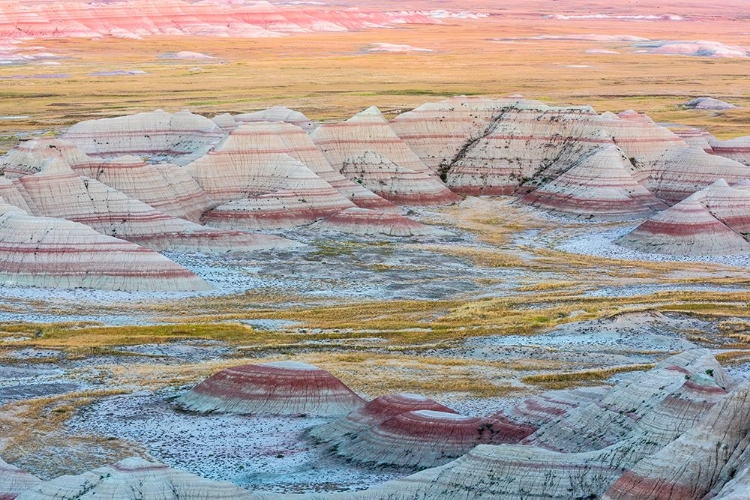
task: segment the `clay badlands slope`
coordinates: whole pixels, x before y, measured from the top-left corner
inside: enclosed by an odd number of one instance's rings
[[[289,248],[296,243],[274,236],[248,232],[309,226],[313,229],[386,236],[419,236],[439,233],[399,214],[400,206],[442,206],[460,201],[459,195],[514,195],[522,202],[569,216],[610,220],[642,217],[682,202],[657,216],[668,221],[685,219],[684,228],[661,229],[679,235],[695,234],[699,244],[689,246],[688,254],[736,253],[750,248],[743,238],[750,199],[737,189],[730,200],[712,202],[704,214],[717,230],[679,215],[701,189],[720,180],[738,184],[750,180],[750,166],[689,144],[664,127],[635,112],[597,114],[591,107],[551,107],[537,101],[459,97],[424,105],[388,121],[374,106],[343,122],[316,126],[302,115],[286,110],[269,110],[266,119],[291,119],[294,123],[258,121],[251,115],[221,115],[214,120],[184,111],[174,114],[161,111],[77,123],[56,140],[44,139],[25,142],[0,159],[3,174],[0,195],[7,204],[8,221],[22,213],[82,223],[104,235],[141,245],[142,255],[163,262],[163,258],[146,250],[204,253]],[[4,274],[8,283],[43,284],[57,283],[50,273],[72,258],[80,260],[77,267],[67,267],[63,287],[93,286],[114,289],[150,289],[154,283],[136,278],[143,270],[128,261],[128,254],[103,253],[81,227],[81,253],[60,250],[60,242],[34,236],[14,225],[19,234],[5,233]],[[120,263],[112,269],[133,270],[112,272],[117,279],[104,278],[86,264],[95,254]],[[192,275],[182,268],[176,275],[172,263],[164,270],[165,282]],[[669,246],[628,244],[632,247],[673,254]],[[15,264],[22,253],[28,255],[22,270]],[[726,230],[714,217],[732,226],[736,233]],[[37,251],[30,253],[23,242],[29,240]],[[186,285],[160,285],[180,290]],[[726,150],[736,158],[738,147]],[[76,238],[66,242],[76,248]]]

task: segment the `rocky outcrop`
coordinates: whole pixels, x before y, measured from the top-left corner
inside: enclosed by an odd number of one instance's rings
[[[0,458],[0,500],[14,500],[22,492],[41,483],[41,480],[30,474],[16,467],[6,463]]]
[[[69,288],[95,288],[113,290],[191,291],[211,289],[209,285],[191,272],[153,251],[128,242],[104,235],[85,225],[65,220],[32,216],[16,207],[0,202],[0,282],[5,285],[15,285]]]
[[[219,412],[248,414],[300,415],[323,416],[342,416],[363,405],[364,401],[330,373],[314,366],[295,362],[274,362],[260,365],[244,365],[220,371],[202,382],[188,392],[177,399],[176,403],[180,408],[201,413]]]
[[[709,97],[700,97],[689,100],[684,106],[691,109],[712,110],[723,110],[736,108],[737,106],[715,98]]]
[[[234,115],[233,119],[237,124],[255,122],[282,122],[292,124],[302,129],[306,132],[310,132],[316,128],[317,124],[308,118],[302,113],[298,111],[292,110],[283,106],[274,106],[274,107],[259,111]]]
[[[250,498],[249,492],[231,483],[214,481],[185,472],[173,469],[164,464],[149,462],[136,456],[119,461],[113,465],[101,467],[76,476],[66,475],[32,487],[19,495],[18,500],[84,499],[129,500],[243,500]]]

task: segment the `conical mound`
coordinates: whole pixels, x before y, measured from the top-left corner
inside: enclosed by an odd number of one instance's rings
[[[696,255],[723,255],[750,251],[750,245],[742,236],[714,217],[705,205],[705,192],[699,192],[694,195],[652,217],[615,242],[619,245],[643,252],[685,256]]]
[[[93,288],[117,290],[184,291],[207,290],[210,286],[191,272],[153,251],[121,240],[104,235],[85,225],[64,220],[32,216],[13,206],[0,202],[0,279],[3,284],[68,288]]]
[[[419,223],[407,217],[388,211],[378,211],[360,208],[349,208],[338,213],[327,217],[316,223],[313,227],[326,231],[340,232],[364,236],[379,235],[402,237],[434,235],[441,234],[441,231]]]
[[[435,175],[410,148],[395,133],[377,108],[371,107],[344,122],[324,125],[312,132],[310,136],[326,157],[334,170],[342,171],[346,163],[358,158],[364,157],[367,152],[373,152],[387,159],[394,164],[409,171],[425,173],[429,176]],[[458,201],[458,197],[450,193],[443,193],[444,203]]]
[[[398,165],[389,159],[378,153],[367,150],[361,155],[346,158],[340,172],[350,180],[359,184],[378,195],[398,205],[438,206],[452,203],[460,199],[434,176],[424,171],[414,171],[408,168]]]
[[[704,190],[705,196],[704,204],[711,214],[734,231],[739,233],[744,236],[750,234],[750,191],[742,189],[742,185],[730,187],[722,178]]]
[[[542,185],[524,197],[523,201],[532,205],[567,214],[586,217],[626,218],[651,213],[658,209],[663,209],[667,207],[643,186],[635,181],[631,173],[632,166],[620,149],[613,145],[594,148],[575,162],[572,167],[554,180]]]
[[[233,250],[250,250],[294,246],[293,242],[278,237],[207,228],[191,222],[169,216],[138,200],[133,199],[93,179],[81,177],[57,160],[52,160],[58,163],[49,164],[43,172],[15,180],[33,213],[39,216],[61,218],[85,224],[104,234],[120,238],[157,250],[189,251],[209,253]]]
[[[134,456],[120,461],[112,465],[103,467],[75,476],[65,475],[33,487],[18,496],[16,500],[37,500],[70,499],[91,500],[96,499],[115,500],[244,500],[250,497],[249,492],[231,483],[210,480],[185,472],[172,469],[166,465],[150,462]]]
[[[30,474],[16,467],[6,463],[0,458],[0,500],[14,500],[20,493],[38,485],[41,480]]]
[[[78,123],[69,128],[60,138],[72,143],[88,154],[108,158],[130,155],[165,161],[182,166],[203,155],[214,145],[224,138],[225,133],[210,119],[184,111],[172,114],[162,111],[157,111],[120,117],[86,121]]]
[[[276,362],[260,365],[244,365],[224,370],[213,375],[176,400],[179,407],[189,410],[203,413],[216,412],[251,414],[299,415],[326,416],[342,416],[363,405],[364,401],[330,373],[314,366],[295,362]]]
[[[343,196],[362,208],[385,209],[391,209],[398,210],[391,203],[383,199],[356,183],[346,178],[338,172],[334,171],[322,153],[303,130],[291,124],[280,122],[251,122],[243,125],[233,133],[233,139],[241,143],[244,150],[252,153],[254,161],[261,163],[265,161],[273,162],[278,155],[286,154],[299,161],[333,187]]]
[[[208,154],[185,167],[212,199],[221,204],[203,217],[208,224],[235,229],[246,229],[288,227],[312,222],[355,205],[303,163],[287,154],[271,153],[260,151],[253,144],[255,139],[241,127],[236,130],[221,144]]]
[[[51,159],[58,159],[70,166],[94,171],[103,161],[99,158],[91,158],[72,143],[57,139],[36,139],[24,142],[11,149],[8,153],[0,158],[0,169],[5,177],[14,178],[40,172]]]

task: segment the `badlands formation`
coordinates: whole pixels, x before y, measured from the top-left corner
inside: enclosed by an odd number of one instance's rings
[[[25,499],[511,499],[750,499],[750,292],[750,97],[747,77],[750,46],[746,0],[631,2],[514,0],[434,1],[74,0],[15,0],[0,7],[0,500]]]
[[[735,254],[750,250],[746,237],[750,232],[750,172],[744,138],[722,141],[701,135],[703,148],[636,112],[597,114],[591,107],[553,107],[530,100],[458,97],[422,106],[388,120],[373,106],[340,123],[315,124],[300,113],[282,108],[210,119],[185,111],[174,113],[159,111],[77,123],[55,139],[37,139],[22,143],[0,158],[0,195],[3,199],[2,272],[4,283],[74,288],[93,287],[114,290],[199,290],[211,287],[198,276],[155,252],[207,253],[289,249],[299,246],[292,231],[279,236],[278,231],[299,228],[362,235],[440,237],[441,232],[407,216],[405,208],[445,206],[459,202],[462,196],[513,195],[519,202],[567,217],[606,221],[651,218],[617,242],[625,247],[651,253],[694,256]]]

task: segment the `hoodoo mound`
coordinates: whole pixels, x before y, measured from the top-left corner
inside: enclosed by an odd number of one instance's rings
[[[737,254],[750,251],[750,243],[745,239],[750,232],[750,191],[744,188],[745,183],[730,187],[725,181],[721,180],[666,210],[657,214],[615,242],[627,248],[652,253],[689,256]]]
[[[151,462],[135,457],[131,457],[109,466],[102,467],[76,476],[65,475],[32,487],[18,496],[17,500],[47,500],[67,498],[117,500],[244,500],[250,497],[249,492],[231,483],[214,481],[170,468],[166,465]]]
[[[104,235],[85,225],[60,219],[33,216],[16,207],[0,202],[0,278],[3,284],[73,288],[82,287],[115,290],[191,291],[211,289],[209,285],[188,270],[153,251],[128,242]]]
[[[41,483],[41,480],[30,474],[7,463],[0,459],[0,500],[14,500],[20,493],[29,489]]]
[[[333,416],[342,416],[363,405],[364,401],[330,373],[314,366],[295,362],[276,362],[260,365],[244,365],[220,371],[199,384],[190,391],[178,398],[177,405],[183,409],[203,413],[218,412],[252,414]]]

